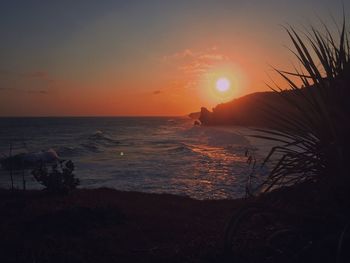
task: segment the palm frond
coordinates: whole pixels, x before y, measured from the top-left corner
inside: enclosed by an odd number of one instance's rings
[[[324,32],[312,27],[302,35],[292,27],[284,27],[295,49],[289,49],[303,67],[299,70],[294,67],[294,72],[273,68],[276,73],[286,81],[290,89],[289,93],[284,90],[273,81],[275,87],[267,85],[282,98],[294,112],[282,112],[273,105],[269,105],[265,108],[267,113],[274,122],[273,129],[255,129],[259,134],[252,135],[258,138],[272,141],[280,144],[271,149],[262,164],[271,163],[272,167],[270,174],[261,186],[266,192],[282,185],[291,185],[306,181],[318,181],[324,178],[328,178],[335,173],[340,177],[347,174],[346,166],[349,161],[349,141],[348,137],[350,133],[350,107],[343,96],[350,93],[346,89],[350,86],[348,74],[344,70],[349,67],[350,59],[350,33],[347,29],[344,15],[342,25],[337,34],[332,33],[330,29],[322,22]],[[292,77],[302,82],[305,87],[299,87],[297,83]]]

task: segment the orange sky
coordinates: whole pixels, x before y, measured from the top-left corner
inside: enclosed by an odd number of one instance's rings
[[[269,80],[265,73],[272,73],[269,64],[289,70],[292,56],[283,45],[290,44],[286,34],[280,25],[287,22],[299,26],[310,22],[309,13],[325,17],[330,7],[327,1],[319,1],[316,8],[314,0],[305,1],[303,11],[297,10],[291,1],[282,2],[271,0],[263,4],[259,1],[248,3],[221,0],[217,1],[151,1],[132,1],[128,4],[117,1],[73,3],[66,1],[59,3],[42,3],[38,6],[34,3],[23,2],[22,6],[16,6],[8,2],[1,11],[0,33],[2,41],[0,48],[0,116],[69,116],[156,115],[183,115],[199,110],[201,106],[211,108],[218,104],[246,94],[267,89],[265,82]],[[215,90],[215,81],[223,76],[231,82],[231,92],[226,96],[219,95]]]
[[[86,115],[95,116],[104,115],[182,115],[199,110],[201,106],[210,108],[221,102],[225,102],[248,93],[267,89],[263,81],[266,77],[267,63],[261,62],[265,59],[259,54],[260,50],[249,52],[230,52],[219,47],[213,46],[203,49],[186,49],[173,53],[151,58],[147,63],[124,69],[119,72],[110,67],[104,72],[91,75],[86,80],[62,79],[50,75],[45,71],[39,71],[18,75],[7,72],[2,72],[2,82],[13,85],[13,90],[2,91],[2,100],[11,102],[3,110],[4,104],[0,106],[1,112],[16,115],[44,116]],[[219,77],[224,77],[230,80],[232,93],[227,96],[219,96],[215,90],[215,82]]]

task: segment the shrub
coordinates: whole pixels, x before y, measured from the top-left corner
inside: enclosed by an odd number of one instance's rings
[[[75,168],[74,163],[70,160],[66,161],[61,161],[57,164],[52,165],[50,171],[43,163],[37,168],[32,171],[32,174],[37,181],[41,184],[44,185],[49,192],[59,193],[60,192],[67,192],[71,190],[76,188],[80,183],[78,178],[75,178],[75,174],[73,172]]]

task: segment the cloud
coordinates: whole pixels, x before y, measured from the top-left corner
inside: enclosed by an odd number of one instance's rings
[[[7,92],[22,93],[35,94],[44,95],[48,94],[48,90],[41,90],[31,89],[15,88],[4,87],[0,87],[0,92]]]
[[[183,73],[188,74],[199,75],[206,72],[210,67],[210,64],[206,63],[202,61],[194,61],[192,62],[179,67],[177,68],[183,72]]]
[[[41,79],[45,79],[48,78],[48,73],[44,71],[37,71],[35,72],[27,73],[26,76],[30,78],[39,79],[37,78]]]
[[[54,79],[50,76],[48,72],[44,71],[36,71],[28,72],[22,73],[24,72],[19,73],[11,71],[0,69],[0,78],[14,78],[21,79],[40,80],[53,81]]]
[[[182,51],[169,55],[163,57],[163,60],[170,63],[174,63],[178,64],[178,69],[186,74],[192,74],[196,75],[201,74],[205,72],[210,68],[216,64],[224,62],[228,62],[231,61],[230,57],[226,55],[221,53],[217,47],[213,47],[202,51],[194,51],[190,49],[186,49]]]
[[[16,92],[20,93],[41,94],[47,94],[50,88],[55,82],[54,78],[53,78],[45,71],[36,71],[21,73],[10,71],[4,70],[0,70],[0,92]]]
[[[8,80],[18,78],[20,77],[20,74],[5,70],[0,69],[0,82],[1,80],[5,81],[3,80]]]
[[[5,70],[1,69],[0,70],[0,75],[1,77],[8,74],[9,72]]]
[[[186,58],[190,58],[194,57],[194,53],[189,49],[185,49],[184,51],[179,52],[169,55],[164,56],[163,59],[165,61],[170,61],[182,59]]]
[[[51,77],[50,76],[48,72],[44,71],[33,71],[35,72],[31,72],[23,74],[24,77],[33,80],[40,80],[45,81],[49,83],[53,83],[54,81],[55,80]]]
[[[0,91],[9,91],[13,90],[13,89],[6,87],[0,87]]]
[[[188,81],[184,85],[185,88],[195,87],[198,83],[198,78],[202,75],[209,71],[211,68],[216,66],[216,65],[232,61],[230,57],[224,54],[220,51],[218,47],[214,46],[203,50],[198,50],[186,49],[163,57],[163,61],[169,64],[175,65],[178,71],[185,76]]]
[[[33,94],[39,94],[44,95],[48,94],[48,90],[27,90],[28,93]]]
[[[210,54],[204,54],[198,57],[203,60],[220,61],[229,61],[230,59],[229,57],[222,54],[212,54],[208,53]]]

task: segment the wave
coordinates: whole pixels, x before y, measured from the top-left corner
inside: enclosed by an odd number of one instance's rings
[[[33,168],[37,167],[38,164],[47,164],[56,162],[61,159],[60,158],[56,151],[52,149],[48,149],[50,150],[43,151],[24,153],[20,153],[15,155],[2,158],[0,161],[2,167],[7,170],[12,170],[12,169],[16,170]]]
[[[185,144],[183,144],[179,146],[175,146],[167,149],[168,152],[170,153],[174,153],[179,154],[177,153],[191,154],[195,154],[195,153],[191,148],[191,147]]]
[[[99,147],[99,146],[93,143],[83,143],[81,144],[80,144],[84,149],[90,152],[97,153],[102,151]]]
[[[101,131],[99,130],[98,130],[92,134],[88,136],[88,140],[95,142],[104,146],[113,146],[121,143],[119,141],[112,138]]]
[[[80,154],[84,153],[84,149],[80,148],[82,147],[65,146],[61,146],[56,148],[57,149],[56,152],[57,152],[59,156],[67,157],[80,155]]]

